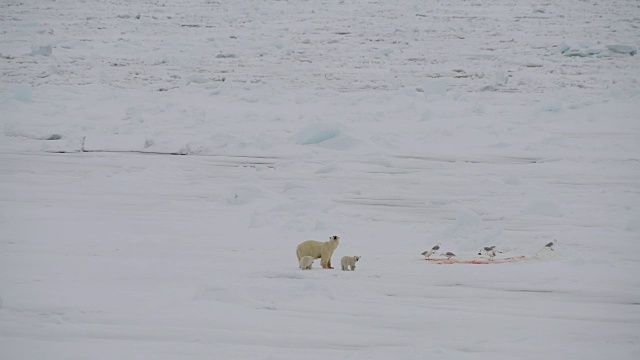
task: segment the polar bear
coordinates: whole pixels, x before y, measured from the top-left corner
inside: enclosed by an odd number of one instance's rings
[[[343,256],[341,259],[341,266],[343,271],[348,271],[350,266],[350,270],[355,271],[356,266],[356,262],[360,259],[360,256]]]
[[[299,264],[300,269],[305,270],[311,270],[314,259],[313,257],[309,256],[305,256],[300,259]]]
[[[321,267],[327,269],[334,269],[331,265],[331,257],[333,253],[338,246],[339,245],[340,237],[335,235],[330,237],[328,241],[323,242],[315,240],[308,240],[301,243],[296,247],[296,252],[299,263],[304,256],[310,256],[314,259],[321,258]]]

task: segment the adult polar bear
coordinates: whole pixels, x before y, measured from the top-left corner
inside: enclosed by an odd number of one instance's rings
[[[331,257],[333,253],[338,246],[339,245],[340,237],[335,235],[330,237],[328,241],[323,242],[315,240],[308,240],[301,243],[296,247],[296,252],[299,263],[303,256],[312,256],[314,259],[321,258],[321,267],[327,269],[334,269],[331,265]]]

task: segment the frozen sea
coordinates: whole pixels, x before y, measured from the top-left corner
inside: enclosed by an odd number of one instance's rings
[[[5,359],[472,359],[640,359],[640,105],[640,3],[634,1],[433,0],[310,0],[36,1],[1,0],[0,5],[0,358]],[[305,239],[326,240],[334,234],[342,238],[332,260],[335,269],[322,269],[318,259],[310,272],[299,270],[294,247]],[[339,270],[341,256],[361,255],[356,271]],[[500,250],[492,264],[484,254],[477,254],[486,245]],[[441,249],[427,262],[421,253],[437,244]],[[444,252],[454,252],[456,263],[442,263]]]

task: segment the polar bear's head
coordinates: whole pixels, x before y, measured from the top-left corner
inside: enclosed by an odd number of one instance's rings
[[[340,238],[341,237],[337,236],[333,235],[335,236],[330,236],[329,240],[332,241],[339,242]]]
[[[362,256],[353,256],[354,260],[357,262],[361,257]]]

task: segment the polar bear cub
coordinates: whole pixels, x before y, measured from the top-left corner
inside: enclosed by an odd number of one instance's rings
[[[300,259],[299,264],[300,269],[305,270],[311,270],[314,259],[313,257],[309,256],[305,256]]]
[[[360,256],[343,256],[341,259],[341,266],[343,271],[348,271],[350,266],[350,270],[355,271],[356,266],[356,262],[360,259]]]
[[[305,256],[310,256],[315,259],[321,258],[321,267],[327,269],[333,269],[331,262],[331,257],[333,253],[338,246],[340,241],[340,236],[330,236],[328,241],[323,242],[315,240],[308,240],[301,243],[296,247],[296,254],[299,262]]]

